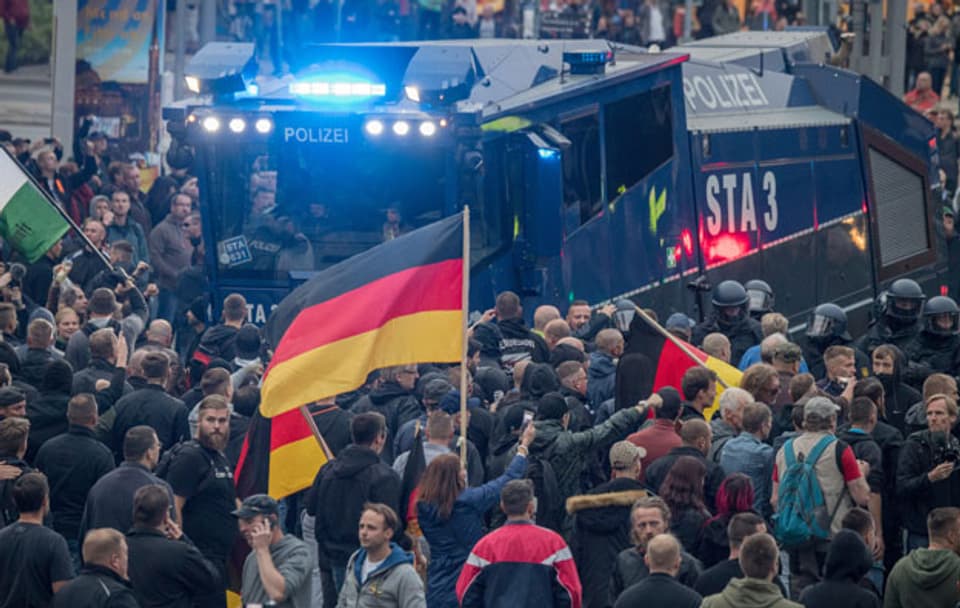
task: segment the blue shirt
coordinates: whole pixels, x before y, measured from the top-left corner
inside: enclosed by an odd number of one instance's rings
[[[755,492],[754,509],[767,519],[772,513],[772,508],[770,503],[772,492],[772,481],[775,453],[772,446],[765,444],[749,433],[743,431],[740,435],[727,441],[721,452],[720,465],[727,475],[734,473],[742,473],[751,478]]]

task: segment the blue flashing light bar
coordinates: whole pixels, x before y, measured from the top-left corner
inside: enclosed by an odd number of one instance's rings
[[[563,61],[570,65],[570,74],[599,74],[604,72],[606,64],[612,62],[614,57],[612,51],[567,51],[563,53]]]
[[[541,159],[546,160],[551,160],[555,159],[559,157],[559,151],[555,149],[549,148],[538,148],[538,154]]]
[[[334,81],[309,81],[307,82],[294,82],[289,85],[289,91],[292,95],[301,96],[333,98],[355,98],[384,97],[386,93],[386,84],[361,81],[354,82]]]

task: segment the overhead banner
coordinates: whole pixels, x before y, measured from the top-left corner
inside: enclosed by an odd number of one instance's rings
[[[87,120],[92,125],[88,130],[105,133],[113,150],[121,152],[110,156],[126,160],[134,153],[146,154],[156,148],[160,125],[160,76],[162,72],[163,24],[165,3],[161,0],[78,0],[75,117],[77,129]]]

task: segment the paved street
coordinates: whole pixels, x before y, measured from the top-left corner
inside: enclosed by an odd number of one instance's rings
[[[0,129],[8,130],[16,137],[24,137],[34,140],[50,136],[51,112],[51,96],[50,69],[48,65],[22,67],[12,74],[0,73]]]

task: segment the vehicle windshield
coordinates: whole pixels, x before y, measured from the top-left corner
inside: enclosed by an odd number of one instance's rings
[[[208,164],[208,198],[213,217],[207,219],[216,247],[220,279],[288,281],[291,273],[319,271],[378,244],[442,218],[444,207],[445,159],[441,149],[388,149],[367,147],[333,150],[314,145],[286,145],[277,150],[253,144],[214,151]]]

